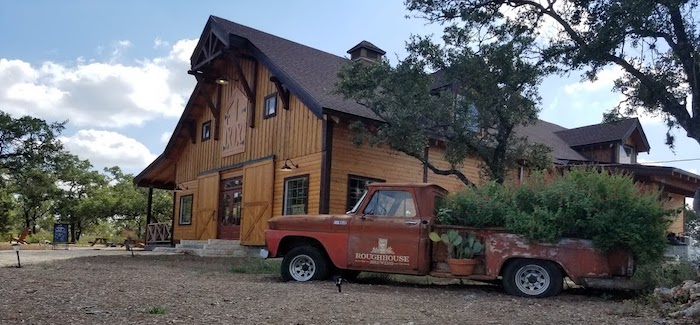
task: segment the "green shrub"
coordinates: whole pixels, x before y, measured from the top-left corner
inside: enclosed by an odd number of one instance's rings
[[[559,174],[534,173],[522,186],[506,186],[490,183],[475,189],[469,188],[453,194],[448,198],[438,219],[438,223],[479,227],[504,227],[531,240],[539,242],[555,242],[564,237],[591,239],[596,248],[606,252],[614,248],[628,249],[641,261],[653,261],[662,257],[666,243],[665,234],[668,224],[667,216],[672,215],[675,211],[665,209],[659,201],[657,192],[643,190],[629,175],[611,174],[592,169],[578,169]]]
[[[657,262],[638,265],[634,274],[631,279],[635,285],[643,291],[651,292],[658,287],[664,287],[671,288],[679,285],[688,280],[698,280],[698,275],[697,268],[687,261],[679,261],[677,262],[667,262],[663,263]]]

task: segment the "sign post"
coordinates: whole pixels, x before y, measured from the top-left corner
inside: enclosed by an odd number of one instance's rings
[[[12,246],[13,250],[15,251],[17,255],[18,265],[18,266],[16,267],[21,268],[20,257],[19,253],[20,249],[20,244],[18,243],[13,243]]]
[[[68,224],[59,223],[55,223],[57,224],[54,224],[53,239],[53,249],[55,249],[57,244],[65,244],[65,249],[68,249]]]

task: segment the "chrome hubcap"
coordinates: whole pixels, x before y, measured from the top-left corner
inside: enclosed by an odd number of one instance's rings
[[[548,272],[542,267],[538,265],[526,265],[518,270],[515,276],[516,285],[520,291],[528,295],[537,295],[541,294],[549,288],[551,280]]]
[[[311,280],[315,273],[316,267],[314,262],[312,258],[306,255],[299,255],[294,257],[290,263],[289,268],[289,272],[294,280],[299,281],[307,281]]]

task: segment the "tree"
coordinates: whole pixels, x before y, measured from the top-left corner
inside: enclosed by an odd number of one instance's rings
[[[87,200],[101,188],[106,186],[106,182],[105,177],[92,169],[92,166],[88,160],[81,160],[75,155],[63,153],[57,161],[57,177],[59,184],[59,197],[56,204],[55,211],[61,221],[69,223],[72,242],[77,242],[85,229],[97,223],[103,215],[87,209],[83,208],[83,202]]]
[[[339,75],[338,92],[369,108],[387,122],[371,126],[371,132],[362,132],[355,143],[382,144],[418,159],[434,173],[442,175],[455,175],[467,185],[473,185],[474,180],[469,179],[458,169],[468,157],[477,157],[482,163],[482,169],[488,177],[500,183],[506,179],[506,173],[520,160],[526,160],[535,168],[545,167],[550,161],[547,156],[549,149],[541,145],[530,144],[516,134],[515,128],[536,121],[540,102],[537,87],[547,71],[542,69],[538,62],[523,59],[532,49],[535,40],[525,33],[516,31],[519,26],[509,25],[483,33],[468,33],[459,29],[447,29],[443,37],[445,45],[438,45],[424,37],[414,37],[407,46],[410,55],[393,67],[386,60],[373,64],[355,62],[343,68]],[[445,158],[451,165],[451,169],[440,169],[425,158],[424,150],[432,138],[445,143]],[[434,82],[440,79],[447,81],[436,90]],[[368,130],[355,124],[354,130]],[[439,72],[435,74],[427,73],[428,69]]]
[[[697,58],[700,50],[700,37],[695,21],[697,14],[698,0],[617,0],[567,0],[406,0],[407,8],[432,22],[449,24],[449,28],[465,30],[494,29],[507,24],[516,24],[536,35],[545,25],[556,27],[557,33],[541,34],[539,57],[543,63],[564,73],[585,68],[584,78],[594,80],[602,69],[611,65],[618,65],[625,72],[624,76],[615,81],[614,89],[626,97],[619,105],[606,114],[605,119],[610,120],[625,115],[647,114],[663,116],[668,127],[667,144],[673,148],[673,129],[684,128],[688,137],[700,142],[700,62]]]

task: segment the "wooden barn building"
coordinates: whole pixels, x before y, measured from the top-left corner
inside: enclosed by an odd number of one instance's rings
[[[239,239],[242,245],[263,245],[267,220],[273,216],[308,213],[343,213],[351,208],[359,198],[367,182],[432,182],[452,191],[463,186],[457,177],[432,174],[416,159],[400,153],[374,147],[355,147],[351,140],[350,123],[357,120],[382,122],[380,118],[367,108],[334,93],[338,72],[348,59],[315,49],[211,15],[191,57],[191,73],[198,81],[163,153],[134,179],[138,186],[174,190],[172,240],[195,239]],[[648,151],[649,147],[640,124],[635,118],[622,123],[604,124],[570,130],[544,121],[518,131],[531,139],[552,146],[554,164],[582,163],[587,162],[622,163],[652,182],[668,185],[664,189],[682,200],[700,185],[699,176],[668,167],[649,167],[635,164],[637,153]],[[351,60],[379,60],[385,52],[365,40],[348,50]],[[443,159],[443,147],[432,146],[427,151],[430,162],[446,170],[450,166]],[[461,169],[472,180],[479,180],[477,160],[468,160]]]

